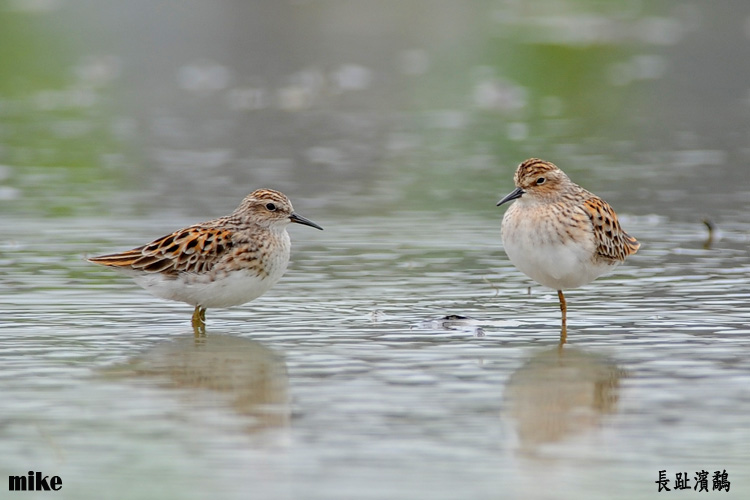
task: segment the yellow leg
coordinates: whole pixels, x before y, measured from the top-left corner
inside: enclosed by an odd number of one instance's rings
[[[567,310],[566,301],[562,289],[557,291],[560,303],[560,307],[562,315],[561,327],[560,340],[560,345],[565,344],[567,339],[567,326],[566,328],[567,320]]]
[[[192,326],[196,335],[197,336],[201,335],[205,335],[205,315],[206,309],[199,305],[195,307],[194,312],[192,316]]]

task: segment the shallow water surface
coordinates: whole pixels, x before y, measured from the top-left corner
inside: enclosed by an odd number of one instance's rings
[[[337,219],[324,213],[315,218],[327,228],[323,233],[293,227],[293,264],[284,279],[267,295],[244,307],[208,311],[207,337],[194,339],[189,323],[191,307],[155,299],[123,277],[82,261],[82,254],[122,248],[169,230],[158,220],[121,221],[122,234],[107,229],[107,220],[29,221],[4,248],[3,259],[15,272],[3,278],[2,406],[0,433],[4,446],[0,469],[15,474],[20,462],[64,478],[64,498],[112,498],[152,498],[156,490],[164,498],[465,498],[645,498],[654,495],[659,470],[666,470],[672,485],[675,473],[726,470],[732,486],[729,497],[741,498],[750,471],[750,375],[750,303],[743,279],[750,267],[745,226],[729,227],[711,249],[703,249],[705,234],[700,225],[672,223],[658,217],[624,217],[628,230],[643,242],[643,249],[611,275],[569,294],[569,344],[558,350],[559,311],[555,293],[532,284],[510,266],[499,245],[499,218],[480,220],[462,213],[438,219],[427,213],[400,213],[387,218]]]

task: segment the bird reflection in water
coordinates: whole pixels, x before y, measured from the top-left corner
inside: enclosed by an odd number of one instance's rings
[[[182,336],[157,345],[126,362],[108,371],[110,375],[126,377],[153,377],[159,385],[177,389],[196,389],[188,394],[190,404],[201,403],[201,393],[198,388],[228,395],[228,405],[239,414],[249,418],[248,432],[252,432],[271,427],[282,427],[288,425],[290,411],[288,398],[286,365],[282,357],[258,342],[248,339],[225,335],[212,334],[205,336]]]
[[[516,428],[522,452],[534,453],[540,446],[561,441],[572,436],[587,432],[598,427],[606,415],[616,413],[620,381],[626,373],[605,357],[576,349],[556,347],[536,354],[511,375],[506,388],[504,398],[504,415],[508,416]]]

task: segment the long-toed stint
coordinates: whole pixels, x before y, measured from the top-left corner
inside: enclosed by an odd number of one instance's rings
[[[563,290],[579,287],[610,271],[640,247],[640,243],[622,229],[614,211],[607,202],[571,181],[565,173],[552,163],[532,157],[519,165],[514,176],[515,189],[498,202],[497,206],[516,200],[507,210],[502,220],[502,239],[505,251],[512,263],[527,276],[547,287],[557,290],[562,314],[560,345],[565,344],[567,337],[567,308]]]
[[[276,190],[260,189],[248,195],[232,213],[220,218],[186,227],[140,247],[120,253],[91,257],[88,261],[121,270],[135,279],[136,283],[154,295],[166,299],[184,302],[195,306],[191,323],[197,331],[205,328],[205,312],[207,308],[224,308],[240,305],[256,299],[268,291],[283,275],[289,262],[291,243],[286,227],[293,222],[323,230],[319,225],[295,213],[288,197]]]

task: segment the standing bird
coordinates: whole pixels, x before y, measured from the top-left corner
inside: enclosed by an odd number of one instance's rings
[[[614,211],[607,202],[571,181],[565,173],[552,163],[532,157],[519,165],[514,176],[515,189],[498,202],[497,206],[517,199],[507,210],[502,220],[502,238],[505,251],[512,263],[527,276],[547,287],[557,290],[562,314],[561,346],[567,339],[566,317],[567,309],[563,290],[579,287],[610,271],[639,249],[640,243],[622,229]]]
[[[132,276],[137,284],[158,297],[187,303],[195,307],[191,322],[196,332],[205,328],[205,312],[207,308],[223,308],[241,305],[257,298],[269,290],[283,275],[289,262],[291,243],[286,227],[293,222],[323,230],[319,225],[295,213],[288,197],[276,190],[260,189],[249,194],[230,215],[184,228],[144,245],[125,252],[90,258],[90,262],[114,268]]]

